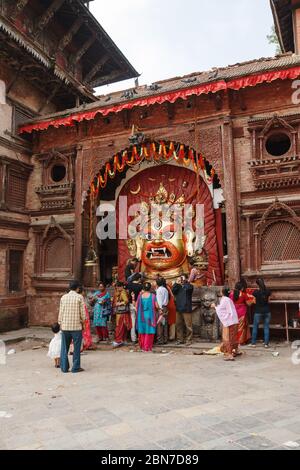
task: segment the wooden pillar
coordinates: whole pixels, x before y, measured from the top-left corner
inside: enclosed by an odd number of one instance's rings
[[[293,14],[293,23],[294,43],[295,53],[298,54],[300,53],[300,4],[299,0],[292,0],[291,5],[292,10]]]
[[[224,174],[224,194],[226,203],[226,219],[227,233],[228,255],[228,280],[231,287],[240,280],[240,264],[239,241],[238,207],[237,199],[236,180],[232,127],[231,117],[226,117],[223,122],[222,129],[222,151]]]
[[[252,265],[251,261],[252,259],[252,255],[253,251],[251,245],[251,234],[250,217],[248,214],[246,217],[246,222],[247,240],[246,253],[247,259],[246,264],[247,262],[246,271],[251,271]]]
[[[0,208],[5,208],[6,204],[7,183],[7,165],[4,161],[2,164],[2,176],[0,172],[1,177],[0,196]]]
[[[74,251],[74,275],[77,280],[81,280],[82,276],[82,251],[83,235],[82,194],[83,168],[83,151],[82,146],[77,146],[77,153],[75,167],[75,221],[74,230],[75,234]]]

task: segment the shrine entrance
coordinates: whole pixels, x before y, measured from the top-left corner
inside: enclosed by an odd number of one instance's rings
[[[223,285],[224,279],[224,254],[226,254],[226,245],[222,205],[223,199],[222,190],[217,174],[207,160],[192,149],[181,144],[152,142],[131,147],[113,157],[100,171],[91,185],[85,207],[85,260],[84,273],[85,285],[92,285],[100,279],[110,283],[117,278],[124,281],[126,264],[130,258],[138,258],[140,271],[149,279],[155,279],[157,273],[168,279],[175,279],[179,275],[190,272],[192,265],[197,266],[203,271],[203,286]],[[107,207],[115,208],[116,238],[99,239],[99,223],[108,217]],[[163,214],[153,216],[150,212],[153,203],[155,206],[182,209],[182,218],[176,221],[182,228],[182,236],[178,237],[174,231],[175,220],[173,216],[166,221]],[[138,228],[134,237],[131,233],[132,225],[140,213],[120,212],[120,203],[126,201],[127,209],[138,204],[141,208],[146,223]],[[124,227],[126,223],[128,229],[124,238]],[[185,228],[188,218],[189,230]]]

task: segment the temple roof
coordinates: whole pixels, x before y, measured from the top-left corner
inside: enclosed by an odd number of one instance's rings
[[[138,76],[138,73],[129,62],[89,10],[82,0],[21,0],[14,2],[2,0],[0,11],[0,58],[17,71],[22,64],[22,74],[25,79],[32,80],[52,97],[53,93],[62,104],[61,109],[75,104],[74,96],[80,97],[81,101],[88,102],[94,101],[93,88],[99,86]]]
[[[293,24],[292,9],[291,0],[270,0],[272,12],[274,18],[275,28],[280,44],[282,51],[288,52],[290,51],[294,52],[295,48],[293,30]]]
[[[81,121],[85,119],[93,119],[98,112],[104,116],[111,113],[133,108],[135,106],[146,106],[157,103],[161,104],[166,101],[173,102],[180,98],[186,99],[190,96],[217,92],[228,89],[236,90],[266,82],[270,82],[277,79],[294,79],[300,76],[300,55],[289,53],[270,58],[265,58],[232,65],[227,67],[217,68],[204,72],[200,72],[156,82],[149,86],[141,86],[131,89],[97,97],[96,102],[49,115],[31,121],[21,127],[20,132],[30,132],[34,130],[42,130],[52,125],[58,126],[63,125],[72,125],[72,121]],[[43,126],[38,124],[43,120]]]

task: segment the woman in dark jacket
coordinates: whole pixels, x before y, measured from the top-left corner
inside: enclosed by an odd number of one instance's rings
[[[255,300],[255,310],[253,327],[252,338],[252,346],[255,347],[257,338],[258,329],[260,321],[264,321],[264,344],[265,348],[269,348],[269,328],[271,316],[269,301],[271,295],[271,291],[266,287],[263,279],[260,278],[255,281],[258,287],[253,293],[253,296]]]

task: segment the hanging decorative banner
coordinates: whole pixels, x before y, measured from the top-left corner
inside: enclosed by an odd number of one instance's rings
[[[52,126],[56,128],[63,126],[74,126],[76,122],[81,122],[84,120],[93,120],[99,114],[104,117],[112,113],[118,113],[124,110],[129,110],[135,107],[151,106],[157,104],[161,105],[166,102],[174,103],[179,99],[185,100],[194,95],[199,96],[203,94],[216,93],[228,90],[239,90],[244,88],[253,87],[263,83],[269,83],[278,80],[294,80],[300,76],[300,67],[296,66],[280,70],[276,69],[250,75],[246,75],[232,80],[218,80],[207,83],[200,84],[187,88],[169,91],[165,93],[161,93],[120,102],[110,106],[106,106],[100,105],[94,109],[88,110],[79,110],[71,114],[42,121],[32,122],[28,124],[21,125],[19,129],[19,134],[45,130]]]
[[[202,172],[207,184],[209,185],[213,184],[215,190],[221,186],[215,170],[209,163],[202,154],[198,154],[191,148],[182,144],[177,144],[173,142],[168,142],[160,141],[159,143],[155,142],[142,143],[141,145],[135,145],[122,152],[117,153],[110,161],[105,164],[90,184],[89,192],[93,195],[97,196],[100,190],[105,188],[109,178],[114,179],[118,173],[122,173],[125,169],[139,165],[145,161],[153,162],[156,164],[162,164],[174,160],[178,163],[186,167],[192,166],[193,170],[197,173]]]

